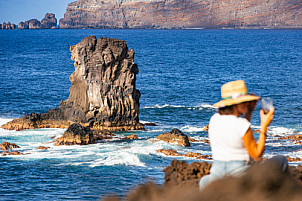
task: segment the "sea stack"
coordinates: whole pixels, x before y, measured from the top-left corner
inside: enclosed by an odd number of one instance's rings
[[[70,77],[71,84],[69,99],[61,101],[60,106],[54,109],[50,109],[47,114],[38,114],[34,113],[25,115],[23,118],[14,120],[1,127],[7,129],[19,130],[31,128],[42,128],[55,127],[66,128],[73,123],[80,123],[81,125],[100,130],[106,129],[112,131],[137,130],[145,129],[139,122],[140,104],[139,105],[140,91],[136,89],[136,75],[138,72],[138,66],[134,62],[134,51],[128,48],[126,42],[122,40],[105,38],[101,37],[97,40],[96,36],[89,36],[70,48],[75,70]]]
[[[55,14],[51,13],[46,13],[45,17],[40,21],[36,19],[31,19],[24,22],[20,22],[18,25],[18,29],[56,29],[57,27],[57,19],[55,18]]]
[[[12,29],[16,29],[16,25],[9,22],[7,23],[4,22],[3,24],[0,24],[0,29],[7,29],[11,30]]]

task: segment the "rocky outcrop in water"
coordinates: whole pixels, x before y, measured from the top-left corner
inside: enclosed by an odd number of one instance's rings
[[[11,30],[12,29],[16,29],[16,25],[9,22],[7,23],[4,22],[3,24],[0,24],[0,29],[7,29]]]
[[[40,21],[36,19],[31,19],[27,21],[23,22],[20,22],[18,25],[18,29],[56,29],[57,27],[57,19],[55,18],[55,14],[49,13],[47,13],[44,18]]]
[[[49,13],[47,13],[43,19],[41,21],[42,29],[56,29],[57,27],[57,19],[55,18],[55,14]]]
[[[65,145],[83,145],[94,144],[95,142],[94,138],[93,133],[90,128],[84,127],[77,123],[78,124],[73,124],[63,133],[62,137],[59,138],[54,141],[56,146]]]
[[[179,130],[175,128],[169,132],[161,134],[155,138],[162,140],[168,143],[173,143],[184,146],[190,146],[190,144],[188,136],[183,133]]]
[[[215,0],[191,0],[189,1],[177,0],[87,0],[79,0],[72,3],[68,4],[64,18],[60,20],[60,28],[302,28],[302,2],[299,0],[268,0],[264,1],[254,0],[249,1],[235,0]]]
[[[177,150],[169,149],[161,149],[157,150],[158,153],[162,153],[168,156],[172,156],[176,157],[179,156],[193,158],[200,159],[204,159],[208,160],[212,158],[211,157],[210,155],[203,155],[200,153],[189,152],[184,154],[181,154],[176,151]]]
[[[14,148],[21,148],[19,146],[13,143],[6,142],[2,142],[4,143],[0,144],[0,150],[12,150]]]
[[[72,57],[74,61],[75,71],[71,74],[70,79],[72,86],[70,89],[69,99],[61,101],[60,106],[54,109],[50,109],[47,114],[39,114],[33,113],[25,115],[24,118],[16,119],[2,126],[3,129],[18,130],[40,128],[67,128],[73,123],[79,123],[84,126],[88,126],[93,129],[122,131],[125,130],[139,130],[145,128],[139,123],[140,103],[139,105],[140,91],[136,89],[136,75],[138,72],[138,66],[134,62],[134,51],[128,48],[125,41],[100,37],[98,39],[94,36],[85,37],[80,43],[71,47]]]

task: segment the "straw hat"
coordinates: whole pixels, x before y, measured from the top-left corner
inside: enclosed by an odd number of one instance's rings
[[[248,94],[247,88],[244,81],[242,80],[236,80],[238,81],[234,81],[226,83],[227,84],[222,85],[221,90],[221,94],[222,100],[218,102],[213,105],[215,107],[224,107],[232,105],[237,104],[244,102],[257,100],[261,98],[259,96],[251,95]]]

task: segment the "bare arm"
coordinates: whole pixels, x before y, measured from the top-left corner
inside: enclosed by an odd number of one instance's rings
[[[261,123],[261,131],[259,137],[258,144],[253,136],[253,134],[251,128],[249,128],[245,135],[243,137],[243,142],[250,156],[255,160],[259,160],[261,159],[264,152],[266,136],[267,128],[273,119],[274,111],[274,107],[273,109],[268,112],[270,113],[264,114],[263,110],[260,111]]]

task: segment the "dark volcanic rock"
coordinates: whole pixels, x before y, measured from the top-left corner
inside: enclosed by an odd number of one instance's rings
[[[21,148],[19,146],[13,143],[6,142],[2,142],[4,143],[0,144],[0,150],[12,150],[14,148]]]
[[[45,18],[41,20],[42,29],[56,29],[57,27],[57,19],[55,18],[55,14],[49,13],[48,12],[45,16]]]
[[[183,186],[187,186],[198,187],[198,183],[201,177],[210,173],[210,169],[212,165],[210,163],[202,162],[201,163],[195,162],[188,165],[185,161],[181,161],[173,160],[170,166],[166,167],[163,171],[165,172],[165,185]]]
[[[188,136],[183,133],[179,130],[175,128],[171,131],[166,133],[161,134],[155,138],[162,140],[169,143],[176,143],[183,146],[190,146],[190,144]]]
[[[79,43],[71,47],[72,57],[74,61],[75,71],[71,74],[70,79],[72,86],[70,89],[70,94],[68,99],[61,102],[59,108],[51,109],[45,114],[34,114],[26,115],[20,119],[16,119],[2,126],[1,128],[19,130],[26,129],[55,127],[66,128],[73,123],[80,123],[84,126],[88,126],[94,129],[105,130],[132,130],[145,129],[139,122],[140,104],[139,106],[140,91],[136,89],[136,75],[138,72],[138,66],[134,62],[134,51],[128,48],[125,41],[116,39],[102,38],[101,36],[98,41],[95,36],[90,36],[85,38]]]
[[[65,145],[86,145],[95,143],[93,133],[90,129],[91,128],[84,127],[79,124],[72,124],[63,134],[63,136],[59,138],[54,141],[56,146]]]
[[[60,20],[60,28],[302,28],[302,4],[301,0],[280,0],[254,1],[231,0],[226,1],[222,0],[192,0],[188,1],[180,0],[107,0],[102,1],[90,0],[78,0],[68,5],[63,19]]]

